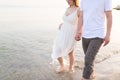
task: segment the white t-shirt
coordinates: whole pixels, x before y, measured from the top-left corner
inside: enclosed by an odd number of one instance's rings
[[[112,1],[110,0],[81,0],[81,4],[80,7],[82,12],[83,10],[83,26],[82,37],[89,38],[96,38],[94,37],[104,38],[105,34],[104,36],[105,31],[104,27],[105,17],[105,11],[109,11],[112,10]]]

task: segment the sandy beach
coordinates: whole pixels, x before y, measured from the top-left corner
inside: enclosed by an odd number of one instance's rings
[[[15,7],[10,8],[4,7],[0,12],[0,63],[0,80],[80,80],[81,78],[84,64],[84,56],[81,44],[81,40],[76,46],[75,53],[75,62],[74,64],[75,72],[71,74],[67,73],[57,74],[54,69],[54,66],[49,63],[53,60],[51,60],[51,56],[52,50],[53,41],[56,35],[58,27],[51,27],[56,26],[57,22],[53,25],[54,20],[50,22],[48,21],[47,25],[45,22],[45,19],[42,23],[40,19],[40,18],[38,8],[20,8],[19,6],[19,9]],[[105,47],[102,46],[96,58],[95,63],[95,80],[120,80],[120,39],[119,35],[120,33],[119,29],[120,25],[119,20],[120,22],[120,11],[113,10],[113,20],[115,20],[113,23],[113,28],[111,38],[111,42]],[[45,24],[45,26],[41,25]]]
[[[75,54],[75,59],[76,57],[75,64],[75,72],[72,74],[67,73],[57,74],[55,71],[53,66],[51,64],[50,66],[51,59],[50,55],[51,57],[53,39],[54,35],[48,38],[47,39],[49,32],[45,32],[41,33],[41,31],[37,30],[34,30],[30,31],[9,31],[5,32],[5,31],[0,33],[0,80],[80,80],[82,73],[83,65],[83,61],[84,55],[81,46],[81,42],[78,43]],[[94,80],[119,80],[120,78],[120,54],[120,50],[119,46],[116,46],[119,44],[113,44],[115,45],[110,44],[107,46],[102,48],[97,56],[95,63],[95,67],[96,79]],[[40,36],[43,35],[45,36]]]

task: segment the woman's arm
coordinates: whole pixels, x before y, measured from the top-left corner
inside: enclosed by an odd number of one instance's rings
[[[81,12],[79,8],[78,13],[78,24],[77,29],[77,33],[82,34],[82,30],[83,20],[83,13],[82,10]]]

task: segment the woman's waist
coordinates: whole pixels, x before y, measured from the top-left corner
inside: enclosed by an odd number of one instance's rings
[[[64,22],[64,25],[75,26],[77,26],[77,24],[75,23],[68,22]]]

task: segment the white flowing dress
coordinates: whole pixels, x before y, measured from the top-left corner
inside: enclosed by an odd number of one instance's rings
[[[64,14],[63,17],[63,21],[64,21],[61,27],[61,28],[58,33],[54,41],[53,50],[52,55],[53,63],[60,57],[64,57],[64,56],[69,54],[69,52],[71,52],[74,48],[76,43],[75,38],[75,37],[77,26],[78,21],[77,10],[75,11],[69,15],[68,16]]]

